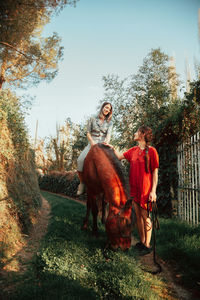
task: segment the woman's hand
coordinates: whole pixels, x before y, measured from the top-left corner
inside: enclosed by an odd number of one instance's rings
[[[87,133],[87,138],[91,146],[91,147],[95,145],[96,144],[92,138],[91,134],[88,132]]]
[[[156,202],[157,197],[155,192],[153,191],[151,191],[149,195],[149,201],[152,202]]]
[[[103,144],[114,150],[114,146],[111,145],[106,142],[101,143]]]
[[[154,170],[152,176],[152,189],[149,195],[149,201],[154,202],[156,202],[157,197],[156,194],[156,189],[158,181],[158,168],[157,168],[155,169]]]
[[[116,155],[119,160],[125,159],[124,155],[119,153],[114,147],[113,145],[108,144],[104,142],[103,144],[104,144],[109,147],[113,150],[115,155]]]

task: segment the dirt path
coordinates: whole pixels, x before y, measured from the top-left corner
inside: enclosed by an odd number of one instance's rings
[[[18,276],[22,275],[27,269],[33,257],[38,251],[41,239],[46,233],[51,210],[50,206],[47,200],[42,197],[42,203],[41,207],[38,212],[38,216],[34,225],[29,235],[25,236],[25,241],[22,249],[17,252],[4,266],[0,273],[1,273],[2,278],[6,283],[6,287],[2,290],[6,291],[10,291],[14,289],[16,285],[12,281],[12,274],[17,273]]]
[[[162,299],[168,299],[173,300],[177,299],[186,300],[194,300],[194,298],[191,293],[178,283],[177,280],[175,273],[173,271],[171,266],[156,255],[156,260],[160,265],[162,269],[161,273],[157,274],[156,277],[157,278],[159,283],[152,286],[152,289],[156,291]],[[153,253],[150,253],[150,254],[143,256],[140,257],[141,267],[144,271],[151,273],[152,272],[156,272],[158,269],[158,267],[154,265],[153,257]],[[138,241],[133,236],[132,239],[132,246],[134,246]],[[160,291],[162,292],[160,295]]]

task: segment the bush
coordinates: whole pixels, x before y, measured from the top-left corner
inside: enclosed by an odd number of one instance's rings
[[[51,192],[64,194],[68,196],[75,197],[76,195],[77,190],[79,182],[79,180],[76,172],[61,172],[55,171],[43,176],[39,175],[39,185],[41,189],[46,190]]]

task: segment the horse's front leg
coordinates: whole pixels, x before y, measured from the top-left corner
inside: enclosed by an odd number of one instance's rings
[[[98,237],[98,230],[97,221],[98,211],[98,207],[96,201],[96,200],[97,199],[93,198],[92,204],[91,206],[93,218],[93,223],[92,234],[97,237]]]
[[[103,194],[102,199],[102,220],[101,218],[102,224],[105,224],[106,216],[106,207],[107,203],[105,201],[105,197]]]
[[[82,230],[86,230],[88,226],[89,218],[91,207],[91,200],[88,196],[87,199],[87,208],[86,215],[83,221],[83,224],[81,228]]]

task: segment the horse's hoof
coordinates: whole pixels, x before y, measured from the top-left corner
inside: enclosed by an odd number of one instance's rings
[[[111,251],[116,252],[117,252],[118,248],[118,246],[116,246],[110,245],[109,248]]]
[[[98,232],[94,231],[92,231],[92,236],[96,237],[97,239],[99,236]]]

